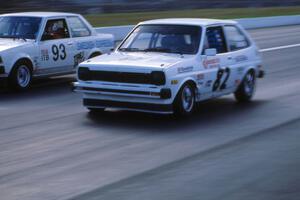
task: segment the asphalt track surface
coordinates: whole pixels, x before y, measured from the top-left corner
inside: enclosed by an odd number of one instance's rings
[[[238,200],[300,200],[300,60],[299,47],[288,48],[263,52],[264,65],[267,72],[265,79],[259,80],[255,100],[249,104],[237,104],[232,95],[202,103],[198,112],[188,119],[174,119],[173,117],[131,112],[112,111],[101,115],[91,115],[81,105],[80,95],[70,92],[69,84],[73,79],[69,77],[54,78],[35,82],[34,88],[24,93],[16,93],[5,91],[0,92],[0,200],[64,200],[68,199],[101,200],[142,200],[165,199]],[[290,26],[249,31],[262,49],[300,43],[300,26]]]

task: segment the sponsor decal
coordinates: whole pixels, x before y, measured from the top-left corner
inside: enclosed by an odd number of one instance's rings
[[[178,80],[173,80],[172,79],[171,84],[174,85],[178,84]]]
[[[193,66],[189,66],[187,67],[182,67],[178,68],[178,73],[185,73],[193,71]]]
[[[205,69],[219,68],[220,66],[220,60],[219,58],[215,58],[213,59],[208,59],[210,60],[205,59],[203,62],[203,65]]]
[[[212,80],[210,80],[206,82],[205,87],[211,87],[212,85]]]
[[[49,59],[49,54],[48,49],[42,49],[41,52],[41,60],[44,61],[48,61]]]
[[[244,55],[239,55],[241,56],[238,56],[234,58],[235,62],[239,63],[240,62],[244,62],[248,60],[248,57]]]
[[[33,58],[34,66],[38,67],[39,63],[39,58],[40,57],[36,56]]]
[[[205,74],[197,74],[196,77],[197,80],[203,80],[205,76],[203,75]]]
[[[205,84],[204,83],[203,81],[198,81],[197,84],[201,86]]]
[[[76,44],[77,48],[77,50],[86,50],[95,48],[108,47],[113,47],[113,41],[109,40],[99,40],[95,41],[90,41],[80,42]]]
[[[74,67],[79,66],[77,65],[85,60],[84,53],[85,52],[81,52],[77,54],[74,56]]]
[[[240,74],[243,74],[245,67],[241,66],[243,67],[239,67],[237,68],[237,72],[240,76]]]

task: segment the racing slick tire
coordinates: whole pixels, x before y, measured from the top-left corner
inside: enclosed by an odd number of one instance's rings
[[[234,94],[235,95],[235,99],[239,102],[247,102],[251,101],[253,96],[254,96],[256,85],[256,81],[255,72],[253,71],[249,71],[245,76],[242,82],[237,90]]]
[[[24,61],[18,61],[14,66],[12,71],[9,77],[9,85],[12,89],[20,91],[23,91],[27,89],[31,86],[32,78],[32,70],[28,62]]]
[[[176,116],[187,116],[191,115],[194,111],[196,102],[195,101],[195,89],[192,84],[186,83],[181,87],[181,88],[178,93],[173,104],[175,117]]]

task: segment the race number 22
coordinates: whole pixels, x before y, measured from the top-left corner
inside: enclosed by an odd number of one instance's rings
[[[67,56],[66,51],[64,44],[60,44],[59,46],[55,45],[52,46],[53,60],[56,61],[59,59],[63,60],[66,59]]]

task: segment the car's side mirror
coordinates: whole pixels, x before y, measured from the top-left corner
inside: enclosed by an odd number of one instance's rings
[[[215,48],[211,48],[209,49],[205,49],[205,55],[208,56],[216,56],[217,54],[217,50]]]

